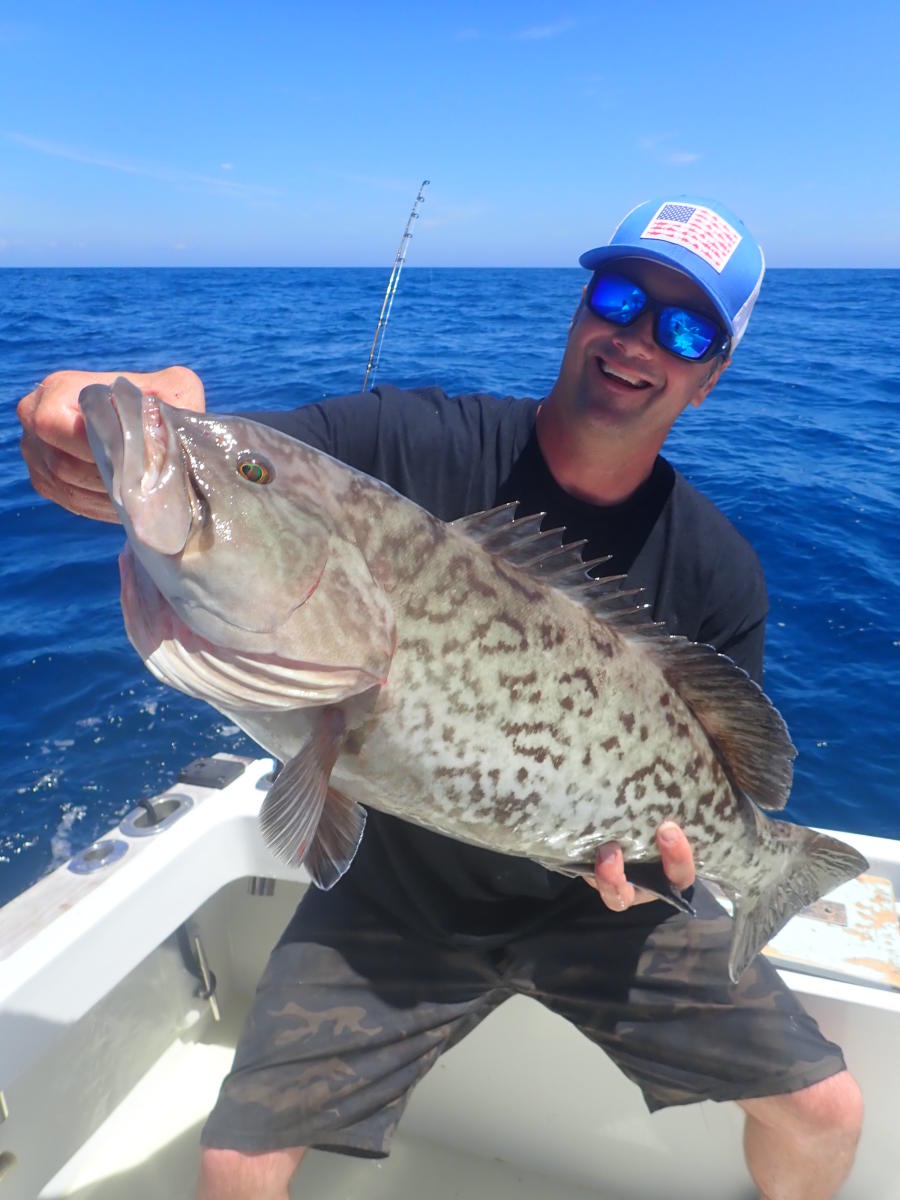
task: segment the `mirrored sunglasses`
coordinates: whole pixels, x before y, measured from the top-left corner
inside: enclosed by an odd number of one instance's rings
[[[679,358],[697,363],[707,361],[716,355],[727,351],[729,340],[727,333],[714,320],[692,309],[676,305],[665,305],[653,299],[638,285],[626,277],[617,273],[597,271],[591,279],[587,293],[587,302],[590,309],[600,319],[622,326],[632,325],[646,310],[654,313],[653,334],[655,342],[663,349]]]

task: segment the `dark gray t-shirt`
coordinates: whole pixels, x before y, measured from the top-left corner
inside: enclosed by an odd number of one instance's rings
[[[700,494],[660,455],[645,483],[627,501],[611,506],[594,505],[572,497],[557,484],[544,461],[534,432],[538,402],[478,394],[449,397],[436,388],[405,391],[384,385],[367,394],[338,397],[289,412],[252,415],[381,480],[442,519],[450,520],[512,501],[520,502],[518,516],[545,511],[544,528],[566,527],[566,541],[586,538],[585,558],[612,555],[595,573],[628,575],[629,581],[644,588],[654,620],[664,621],[670,632],[716,646],[760,682],[767,599],[762,569],[752,548],[712,503]],[[596,896],[583,884],[524,860],[465,845],[370,809],[365,836],[351,868],[337,887],[351,887],[408,926],[450,942],[499,942]]]

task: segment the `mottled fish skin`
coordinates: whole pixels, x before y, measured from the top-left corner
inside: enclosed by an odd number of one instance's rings
[[[238,417],[220,418],[167,409],[161,415],[121,380],[111,389],[87,389],[81,404],[113,500],[121,494],[108,409],[111,401],[124,431],[161,422],[171,475],[184,460],[195,512],[184,550],[173,556],[166,536],[155,534],[164,554],[138,536],[126,496],[120,503],[134,558],[123,563],[123,603],[129,635],[153,672],[176,687],[210,700],[280,760],[304,762],[324,705],[341,713],[333,749],[321,750],[339,794],[471,844],[531,859],[571,874],[591,874],[598,847],[614,839],[630,863],[657,858],[654,836],[662,820],[676,820],[692,843],[699,874],[720,884],[735,902],[737,925],[731,975],[736,976],[772,933],[802,906],[865,867],[864,859],[840,843],[767,817],[753,801],[778,809],[787,801],[794,752],[782,721],[763,694],[733,664],[628,615],[616,584],[586,585],[583,566],[568,565],[551,540],[536,538],[538,518],[513,524],[512,510],[446,525],[382,484],[277,431]],[[273,469],[271,485],[254,488],[236,469],[250,454]],[[297,607],[284,609],[288,563],[305,562],[296,590],[310,589]],[[727,708],[735,695],[736,735],[705,691]],[[157,489],[160,433],[151,428]],[[232,571],[247,585],[234,601]],[[143,497],[135,506],[149,527]]]

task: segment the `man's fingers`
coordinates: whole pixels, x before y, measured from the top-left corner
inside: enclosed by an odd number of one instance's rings
[[[33,488],[41,496],[58,504],[75,514],[112,523],[119,523],[120,519],[104,488],[98,491],[63,483],[37,469],[30,467],[30,477]]]
[[[147,392],[155,394],[164,402],[196,411],[204,411],[205,400],[202,382],[194,372],[185,367],[172,367],[151,373],[59,371],[49,375],[18,403],[17,413],[23,429],[21,448],[33,486],[39,494],[78,514],[111,522],[118,520],[94,461],[78,399],[82,388],[95,383],[111,384],[120,373]]]
[[[59,480],[63,484],[85,490],[105,493],[105,488],[96,466],[92,458],[85,460],[41,442],[38,438],[26,432],[21,438],[21,451],[37,489],[37,477]]]
[[[36,443],[52,447],[84,462],[93,463],[93,457],[89,445],[82,415],[77,405],[77,390],[68,395],[61,394],[59,389],[50,382],[54,377],[50,376],[17,404],[17,415],[27,438]],[[25,450],[25,442],[23,437],[23,454]]]
[[[26,433],[22,436],[21,449],[33,488],[40,495],[79,515],[110,522],[118,522],[118,517],[93,460],[86,462],[41,442],[33,434]]]
[[[625,878],[624,860],[621,849],[616,843],[610,843],[600,848],[597,856],[593,883],[607,907],[615,911],[622,911],[637,901],[636,890]]]
[[[147,393],[151,393],[164,402],[174,406],[200,412],[205,411],[205,392],[201,379],[189,368],[174,366],[140,376],[129,376]]]
[[[600,848],[596,857],[594,879],[586,879],[599,893],[605,904],[614,911],[622,911],[634,904],[646,903],[658,899],[655,895],[640,888],[636,888],[626,879],[624,858],[620,847],[615,843],[608,843]],[[664,873],[672,885],[682,891],[695,882],[695,870],[692,851],[688,840],[678,825],[671,821],[666,821],[659,828],[656,838]]]
[[[656,838],[661,858],[663,870],[670,883],[681,890],[688,888],[695,882],[695,868],[691,846],[682,830],[674,822],[666,821],[659,828]]]

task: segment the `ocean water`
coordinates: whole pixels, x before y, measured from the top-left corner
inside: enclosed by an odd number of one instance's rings
[[[289,407],[360,387],[388,276],[378,269],[5,270],[0,273],[0,584],[0,897],[4,902],[113,825],[138,799],[166,788],[184,762],[219,749],[252,754],[253,745],[214,710],[163,687],[146,672],[124,635],[118,601],[119,530],[70,515],[33,494],[19,452],[15,402],[47,373],[60,367],[152,369],[179,361],[204,378],[209,408],[226,411]],[[786,718],[799,753],[788,815],[808,823],[900,837],[900,436],[900,271],[773,270],[768,275],[746,339],[717,389],[700,409],[684,414],[666,445],[669,458],[723,509],[757,548],[767,573],[771,601],[765,687]],[[552,385],[584,274],[576,270],[408,269],[401,278],[376,380],[540,397]]]

